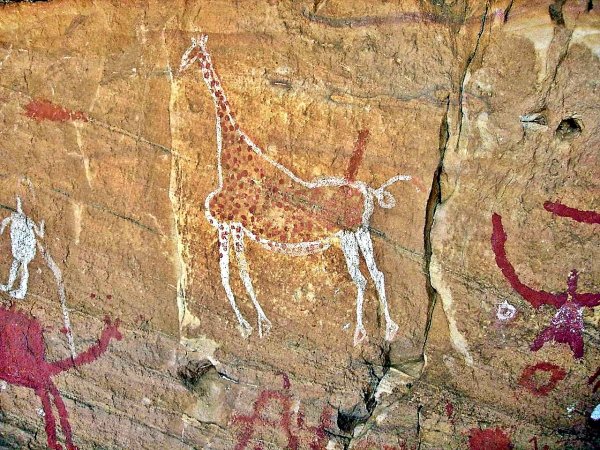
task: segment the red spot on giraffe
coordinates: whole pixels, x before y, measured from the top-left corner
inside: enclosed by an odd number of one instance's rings
[[[545,396],[555,388],[557,384],[565,378],[566,374],[565,370],[554,364],[547,362],[541,362],[534,365],[529,366],[524,369],[518,383],[537,396]],[[539,372],[549,374],[549,378],[541,384],[536,378]]]
[[[112,323],[109,319],[105,319],[106,326],[97,343],[75,357],[53,362],[46,361],[44,336],[40,323],[35,319],[15,310],[0,307],[0,378],[8,383],[32,389],[41,400],[44,413],[45,427],[49,449],[63,449],[57,441],[56,424],[52,407],[52,400],[55,405],[68,450],[77,450],[72,440],[72,433],[66,407],[57,388],[51,378],[72,368],[93,362],[105,352],[111,339],[121,340],[122,336],[118,329],[119,321]]]
[[[26,116],[34,119],[38,121],[47,120],[58,122],[77,121],[87,122],[89,117],[83,112],[70,110],[43,99],[34,99],[24,107]]]
[[[509,450],[513,449],[513,445],[509,436],[508,437],[501,428],[493,428],[484,429],[474,428],[469,431],[469,446],[470,450]]]

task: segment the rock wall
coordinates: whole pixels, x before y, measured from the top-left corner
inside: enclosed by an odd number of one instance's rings
[[[0,448],[160,449],[510,449],[596,448],[600,445],[599,376],[598,256],[599,190],[600,17],[594,1],[230,1],[220,0],[127,2],[58,0],[0,5],[0,221],[0,377]]]

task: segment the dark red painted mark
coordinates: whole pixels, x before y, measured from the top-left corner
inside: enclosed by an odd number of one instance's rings
[[[91,299],[95,299],[96,298],[96,294],[95,293],[91,293],[90,296]]]
[[[563,204],[555,202],[548,202],[550,201],[544,203],[544,208],[548,211],[558,216],[570,218],[578,222],[593,224],[600,224],[600,213],[593,211],[580,210],[575,208],[569,207]]]
[[[450,418],[451,420],[454,411],[454,407],[452,403],[449,401],[447,401],[445,406],[446,414],[449,420]]]
[[[107,295],[106,297],[108,301],[112,300],[112,295]]]
[[[372,450],[376,449],[383,450],[408,450],[406,442],[403,442],[399,445],[381,444],[371,439],[365,439],[367,440],[362,440],[357,443],[353,448],[357,450]],[[417,446],[416,445],[410,449],[411,450],[416,450]]]
[[[469,429],[469,446],[470,450],[511,450],[513,447],[510,437],[506,435],[502,429],[498,428],[493,429],[489,428],[484,430],[478,428]]]
[[[367,143],[367,140],[369,136],[369,130],[365,129],[360,131],[358,135],[357,141],[355,145],[353,153],[350,160],[345,174],[345,178],[348,182],[352,182],[356,180],[356,176],[360,165],[362,162]]]
[[[596,381],[596,382],[593,387],[593,392],[595,393],[600,387],[600,367],[598,367],[598,368],[594,374],[588,379],[588,384],[590,385]]]
[[[535,436],[528,441],[531,443],[533,443],[533,450],[539,450],[538,446],[537,437]],[[542,450],[550,450],[548,445],[544,445],[542,448]]]
[[[70,110],[55,104],[45,99],[34,99],[24,107],[26,116],[34,119],[38,121],[47,120],[58,122],[77,121],[87,122],[89,117],[83,112]]]
[[[519,384],[527,389],[536,396],[545,396],[555,388],[557,384],[565,378],[566,374],[565,370],[554,364],[547,362],[541,362],[525,368],[518,382]],[[543,384],[539,385],[535,378],[538,372],[547,372],[551,377]]]
[[[568,344],[576,358],[582,358],[584,353],[583,335],[583,320],[582,307],[592,308],[600,304],[600,293],[577,293],[578,273],[574,268],[570,273],[567,280],[567,290],[559,293],[551,293],[541,290],[534,290],[521,282],[513,266],[508,259],[505,248],[507,236],[502,224],[502,218],[497,214],[492,215],[492,230],[491,244],[495,255],[496,263],[511,286],[516,291],[535,308],[539,308],[543,305],[551,305],[558,309],[549,326],[538,335],[531,346],[531,351],[537,351],[547,342],[554,340],[555,342]]]
[[[320,417],[318,427],[307,427],[304,422],[304,414],[299,412],[294,426],[293,417],[295,413],[292,407],[292,395],[288,392],[290,387],[287,375],[283,374],[284,392],[271,390],[263,390],[254,404],[252,415],[234,415],[231,422],[242,425],[242,430],[239,435],[235,450],[242,450],[248,447],[259,426],[279,430],[284,433],[287,439],[287,450],[299,450],[301,443],[301,432],[308,433],[310,441],[307,446],[312,450],[325,450],[328,439],[325,430],[332,426],[331,417],[332,413],[329,407],[324,408]],[[272,402],[276,403],[282,410],[278,419],[271,419],[265,418],[263,413],[269,410]]]
[[[72,440],[72,433],[66,408],[58,390],[51,378],[64,371],[92,362],[105,352],[111,339],[121,340],[122,336],[118,330],[119,320],[112,323],[109,319],[105,319],[106,326],[98,342],[87,350],[76,357],[53,362],[47,362],[45,352],[45,341],[41,325],[37,320],[20,312],[16,311],[14,307],[7,309],[0,306],[0,378],[8,383],[33,389],[36,394],[41,399],[44,415],[48,446],[52,449],[62,449],[57,440],[56,424],[52,409],[52,399],[57,410],[60,423],[65,439],[68,450],[77,450]]]
[[[287,390],[288,390],[291,388],[291,384],[288,375],[284,373],[282,373],[283,384],[283,388]]]

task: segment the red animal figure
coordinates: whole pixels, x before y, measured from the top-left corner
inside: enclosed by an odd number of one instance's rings
[[[508,259],[505,248],[507,236],[502,224],[502,218],[497,214],[493,214],[492,219],[493,230],[491,240],[492,248],[495,254],[496,263],[511,286],[518,293],[536,309],[544,305],[550,305],[558,309],[549,326],[538,335],[531,346],[531,350],[537,351],[547,342],[553,340],[559,343],[564,343],[568,344],[576,358],[582,358],[584,353],[584,346],[582,333],[584,328],[582,312],[583,307],[593,308],[600,304],[600,293],[577,293],[578,272],[573,269],[570,273],[567,280],[567,290],[559,293],[552,293],[541,290],[534,290],[521,282],[513,266]]]
[[[56,424],[52,409],[51,397],[58,412],[59,420],[66,442],[67,450],[77,450],[72,440],[72,434],[65,405],[56,386],[52,380],[52,377],[70,369],[92,362],[105,352],[111,339],[121,340],[122,336],[118,329],[119,324],[118,320],[113,323],[106,317],[105,321],[106,325],[98,342],[76,357],[53,362],[46,362],[44,336],[40,323],[33,318],[15,310],[0,307],[0,378],[8,383],[33,389],[36,394],[41,400],[44,415],[48,446],[52,450],[63,449],[57,441]]]
[[[235,450],[243,450],[249,448],[250,442],[257,431],[257,427],[277,429],[286,435],[288,450],[299,450],[303,444],[301,440],[302,434],[309,436],[308,448],[312,450],[325,450],[327,442],[326,429],[332,426],[330,407],[324,407],[320,417],[318,426],[306,426],[304,419],[304,414],[300,411],[294,412],[292,396],[289,392],[291,385],[287,375],[283,374],[283,391],[273,390],[263,390],[255,402],[252,415],[233,415],[232,422],[242,426],[242,430],[239,435]],[[276,404],[280,407],[281,413],[278,419],[265,418],[272,404]],[[253,448],[262,450],[264,448],[259,444]],[[296,414],[296,421],[292,420]]]
[[[339,243],[344,253],[349,273],[357,288],[356,307],[357,322],[354,337],[354,345],[358,344],[368,337],[362,321],[364,292],[367,282],[359,267],[362,254],[377,291],[386,324],[385,338],[392,341],[399,327],[392,319],[388,309],[384,276],[376,264],[369,228],[369,223],[376,200],[382,208],[392,208],[395,204],[394,197],[385,189],[399,180],[411,180],[409,176],[395,176],[375,190],[355,178],[366,144],[367,132],[362,131],[344,177],[331,177],[308,181],[301,179],[287,168],[273,160],[241,130],[224,92],[206,46],[208,36],[204,35],[194,40],[182,57],[180,71],[196,62],[200,64],[202,76],[211,94],[216,110],[216,134],[218,162],[218,188],[209,194],[205,202],[205,212],[209,223],[218,230],[221,279],[228,299],[237,318],[242,336],[248,337],[253,329],[239,311],[229,280],[229,250],[231,237],[243,284],[257,313],[259,337],[270,330],[271,323],[257,300],[250,276],[244,250],[244,238],[253,240],[268,250],[298,256],[324,251],[334,243]]]

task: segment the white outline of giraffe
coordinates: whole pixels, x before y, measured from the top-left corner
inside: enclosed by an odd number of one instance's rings
[[[374,209],[374,197],[380,206],[387,209],[395,206],[395,199],[386,189],[395,182],[412,180],[409,175],[398,175],[385,182],[380,188],[374,189],[359,181],[352,181],[338,177],[328,177],[310,181],[303,180],[264,153],[240,128],[236,126],[236,134],[258,155],[296,183],[308,189],[323,187],[341,187],[346,186],[360,191],[364,198],[364,206],[361,224],[356,231],[342,229],[323,239],[317,241],[293,243],[284,243],[272,241],[258,236],[238,222],[220,222],[211,215],[209,206],[211,199],[221,191],[223,187],[221,156],[223,146],[221,120],[218,113],[222,111],[225,119],[232,125],[236,124],[217,75],[209,52],[206,47],[208,35],[201,35],[198,39],[192,38],[192,45],[183,53],[179,71],[181,72],[198,60],[198,51],[203,57],[206,63],[201,65],[203,78],[211,94],[216,110],[216,130],[218,173],[218,187],[205,198],[205,214],[210,224],[218,229],[221,279],[227,297],[239,323],[241,335],[246,338],[251,334],[252,328],[242,315],[236,303],[229,279],[229,255],[230,237],[233,238],[234,250],[238,263],[240,277],[258,315],[258,329],[260,338],[270,330],[271,323],[258,302],[251,280],[244,250],[244,237],[249,238],[269,250],[296,256],[306,255],[326,250],[334,241],[339,241],[344,254],[349,273],[357,288],[356,307],[357,322],[354,337],[354,345],[358,345],[368,337],[363,324],[363,303],[367,280],[359,269],[361,252],[366,263],[370,275],[375,285],[386,323],[386,340],[392,341],[399,328],[390,316],[385,289],[384,274],[378,269],[374,256],[373,247],[368,225]]]

